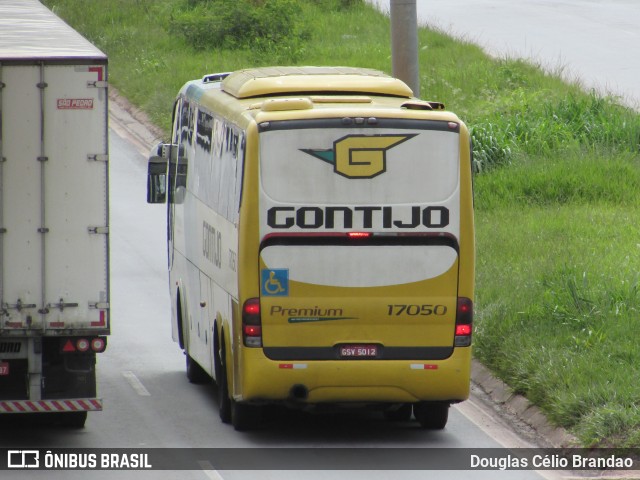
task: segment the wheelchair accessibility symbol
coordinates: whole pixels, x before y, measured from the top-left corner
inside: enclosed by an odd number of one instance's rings
[[[289,273],[288,269],[263,269],[261,272],[261,290],[263,296],[289,296]]]

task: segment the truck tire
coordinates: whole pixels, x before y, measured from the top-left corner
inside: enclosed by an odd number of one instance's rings
[[[447,402],[420,402],[413,405],[413,412],[416,419],[422,428],[433,430],[440,430],[444,429],[447,423],[450,404]]]
[[[61,420],[62,424],[66,427],[77,429],[84,428],[87,417],[88,411],[82,411],[80,412],[66,412],[61,414]]]

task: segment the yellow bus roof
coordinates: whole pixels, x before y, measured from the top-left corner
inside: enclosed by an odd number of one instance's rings
[[[222,83],[221,87],[223,91],[239,99],[280,94],[345,92],[352,93],[394,96],[408,98],[413,97],[413,92],[405,83],[398,79],[391,77],[380,71],[369,69],[349,67],[268,67],[262,68],[240,70],[229,75]]]

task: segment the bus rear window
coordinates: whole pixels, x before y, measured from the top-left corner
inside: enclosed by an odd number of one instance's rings
[[[459,135],[451,131],[383,128],[301,128],[288,130],[283,129],[261,132],[260,137],[260,175],[262,192],[274,201],[283,203],[354,204],[371,202],[373,198],[384,204],[435,203],[445,201],[457,191],[459,171]]]

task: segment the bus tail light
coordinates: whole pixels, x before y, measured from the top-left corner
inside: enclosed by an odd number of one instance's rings
[[[262,347],[262,334],[260,310],[260,302],[259,298],[251,298],[244,302],[242,313],[242,321],[243,341],[245,346],[250,347]]]
[[[473,314],[473,304],[472,300],[466,297],[459,297],[457,303],[456,321],[454,345],[456,347],[465,347],[471,345]]]
[[[351,232],[347,232],[347,237],[351,239],[362,239],[369,238],[373,235],[372,234],[371,232],[364,232],[355,231]]]

